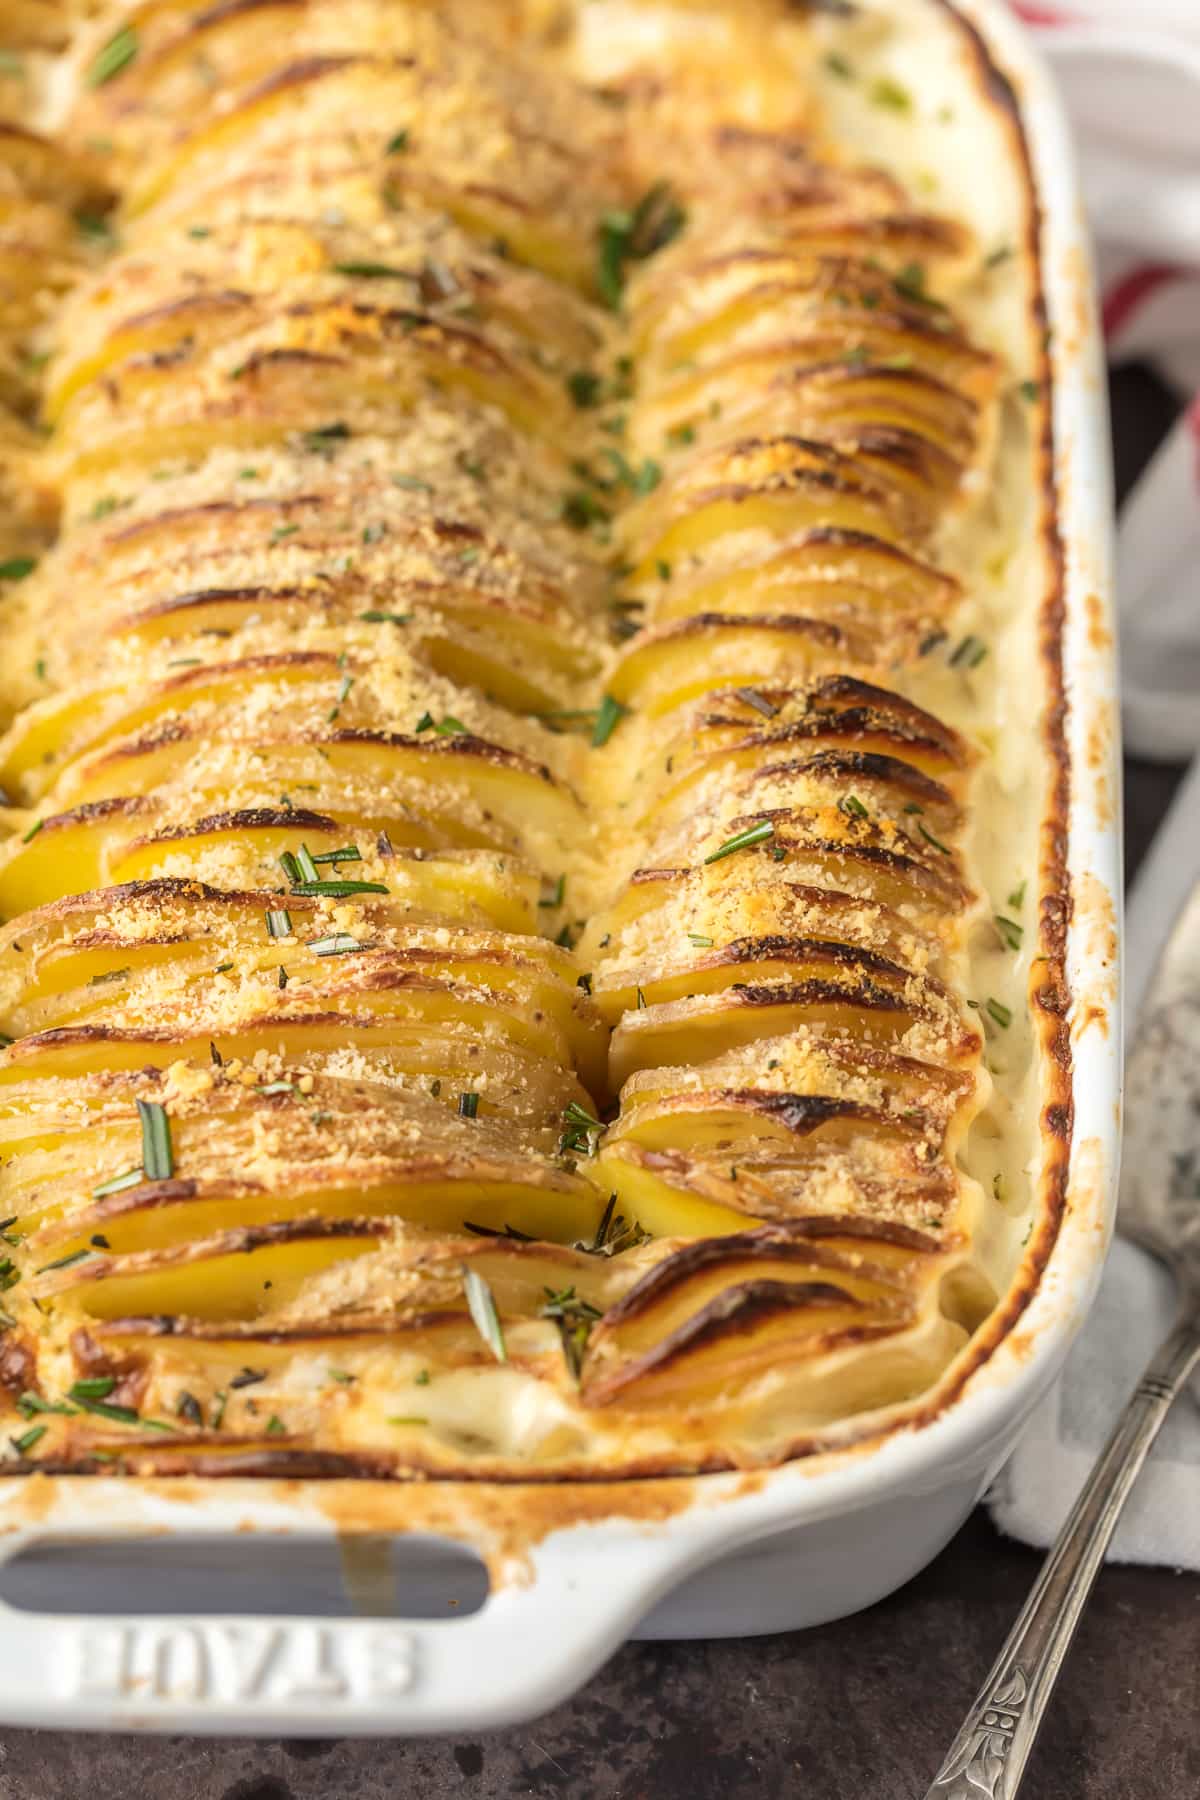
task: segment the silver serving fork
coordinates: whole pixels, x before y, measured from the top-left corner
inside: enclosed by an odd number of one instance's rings
[[[1178,1321],[1144,1373],[1050,1552],[1034,1587],[924,1800],[1014,1800],[1057,1678],[1124,1505],[1171,1405],[1200,1360],[1200,890],[1196,887],[1176,923],[1157,969],[1127,1065],[1125,1091],[1125,1138],[1119,1212],[1119,1229],[1160,1257],[1176,1277],[1182,1302]]]

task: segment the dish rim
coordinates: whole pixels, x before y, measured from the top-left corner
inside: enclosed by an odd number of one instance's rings
[[[1060,1366],[1096,1291],[1112,1227],[1119,1142],[1120,1005],[1118,951],[1121,903],[1118,732],[1111,570],[1112,507],[1103,367],[1083,216],[1066,119],[1046,67],[1001,0],[923,0],[954,18],[984,56],[983,77],[1002,104],[1008,86],[1032,181],[1046,319],[1047,441],[1061,569],[1061,618],[1050,619],[1061,650],[1061,775],[1069,782],[1063,818],[1049,817],[1051,856],[1064,849],[1068,917],[1047,924],[1063,931],[1070,1014],[1045,1026],[1068,1034],[1070,1063],[1061,1119],[1043,1123],[1043,1142],[1069,1128],[1060,1216],[1042,1194],[1041,1221],[1002,1307],[959,1362],[901,1418],[871,1435],[763,1471],[577,1483],[432,1481],[418,1485],[362,1479],[123,1477],[31,1474],[0,1484],[0,1559],[50,1535],[92,1538],[163,1531],[211,1538],[252,1529],[301,1533],[426,1530],[483,1548],[494,1582],[481,1614],[424,1625],[329,1621],[258,1621],[293,1646],[304,1629],[325,1632],[341,1646],[406,1640],[426,1668],[393,1692],[351,1683],[352,1723],[337,1706],[224,1693],[160,1694],[147,1715],[144,1680],[107,1689],[84,1680],[98,1629],[132,1629],[131,1671],[141,1638],[202,1628],[196,1620],[110,1624],[16,1613],[0,1601],[0,1715],[18,1722],[147,1729],[328,1731],[440,1729],[454,1716],[448,1690],[436,1677],[449,1632],[472,1673],[471,1727],[508,1723],[552,1704],[584,1680],[656,1600],[699,1565],[784,1529],[863,1511],[892,1495],[933,1490],[964,1469],[988,1473]],[[40,1701],[29,1675],[55,1634],[74,1651],[74,1687],[55,1680]],[[522,1670],[501,1669],[517,1640],[526,1648]],[[510,1525],[505,1506],[520,1493],[524,1518]],[[553,1642],[553,1658],[537,1647],[538,1629]],[[564,1629],[563,1583],[572,1585]]]

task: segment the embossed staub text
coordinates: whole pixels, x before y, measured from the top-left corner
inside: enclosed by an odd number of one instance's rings
[[[392,1626],[329,1627],[311,1622],[271,1623],[201,1621],[180,1625],[150,1621],[80,1627],[63,1666],[65,1691],[75,1696],[123,1701],[187,1701],[237,1704],[268,1701],[299,1704],[337,1700],[384,1701],[410,1692],[416,1680],[415,1641],[410,1633]]]

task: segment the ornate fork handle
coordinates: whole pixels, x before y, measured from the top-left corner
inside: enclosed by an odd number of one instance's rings
[[[998,1658],[970,1710],[924,1800],[1014,1800],[1060,1669],[1123,1507],[1175,1397],[1200,1359],[1200,1307],[1194,1307],[1178,1324],[1149,1365],[1078,1498]]]

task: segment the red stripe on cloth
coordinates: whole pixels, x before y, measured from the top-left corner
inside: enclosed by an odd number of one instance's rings
[[[1028,24],[1041,27],[1051,27],[1065,25],[1075,22],[1072,14],[1058,7],[1032,3],[1032,0],[1011,0],[1013,10]]]
[[[1136,267],[1114,283],[1104,295],[1102,307],[1102,325],[1105,336],[1110,339],[1118,335],[1133,319],[1148,299],[1162,287],[1191,272],[1179,265],[1163,263],[1149,263]]]
[[[1198,493],[1200,493],[1200,394],[1196,394],[1187,411],[1186,417],[1196,451],[1195,478]]]

